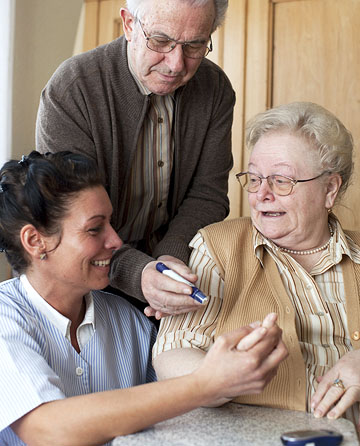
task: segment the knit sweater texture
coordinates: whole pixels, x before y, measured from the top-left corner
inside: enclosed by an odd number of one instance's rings
[[[209,60],[204,59],[195,74],[186,85],[175,91],[174,152],[174,165],[168,203],[169,222],[157,231],[160,241],[152,252],[142,252],[125,244],[113,259],[110,275],[110,284],[128,294],[144,300],[141,288],[141,272],[148,262],[162,255],[172,255],[187,263],[190,252],[188,244],[199,228],[225,218],[229,210],[229,204],[227,196],[229,172],[232,166],[231,133],[235,95],[229,80],[221,69]],[[123,36],[112,42],[71,58],[61,64],[42,91],[36,126],[36,147],[39,152],[69,150],[83,153],[96,160],[104,179],[114,210],[112,221],[114,227],[118,232],[122,216],[118,214],[125,187],[136,150],[139,134],[150,103],[148,96],[141,94],[128,68],[127,53],[127,42]]]
[[[283,339],[290,355],[280,365],[276,376],[261,394],[240,396],[234,400],[238,403],[260,405],[302,411],[306,411],[306,393],[305,366],[300,347],[295,325],[295,312],[291,301],[284,287],[276,263],[264,249],[263,266],[255,255],[252,238],[252,224],[250,218],[240,218],[211,225],[201,230],[205,241],[225,283],[223,302],[216,330],[216,336],[248,324],[255,320],[263,320],[267,313],[274,312],[278,314],[278,325],[283,329]],[[350,333],[360,332],[360,266],[344,255],[341,263],[344,277],[348,325]],[[360,232],[353,232],[345,231],[355,243],[360,244]],[[360,340],[351,339],[353,348],[357,350],[360,346]]]

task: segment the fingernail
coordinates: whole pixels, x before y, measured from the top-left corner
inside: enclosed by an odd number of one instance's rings
[[[248,325],[252,328],[255,328],[261,325],[261,321],[256,321],[251,323]]]
[[[265,317],[264,322],[273,322],[277,316],[276,313],[271,313],[269,314]]]
[[[323,414],[321,410],[316,410],[314,413],[315,418],[321,418]]]
[[[327,418],[331,419],[335,419],[336,417],[336,413],[335,411],[331,411],[327,414]]]

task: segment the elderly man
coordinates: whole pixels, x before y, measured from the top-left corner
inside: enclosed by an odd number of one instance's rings
[[[111,266],[110,285],[129,295],[150,303],[145,312],[158,318],[164,313],[173,314],[194,310],[198,304],[190,298],[191,288],[157,272],[155,266],[158,259],[193,283],[196,279],[186,265],[190,252],[188,244],[199,228],[216,221],[223,220],[228,213],[227,184],[229,171],[232,167],[231,144],[231,129],[235,96],[229,80],[220,68],[205,58],[212,49],[211,34],[223,20],[228,4],[226,0],[127,0],[127,7],[120,10],[125,35],[113,42],[67,60],[56,71],[42,92],[37,121],[37,149],[41,152],[69,149],[84,153],[95,159],[105,178],[114,210],[112,223],[125,244],[116,254]]]

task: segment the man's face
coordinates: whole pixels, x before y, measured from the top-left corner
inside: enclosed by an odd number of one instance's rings
[[[187,83],[195,73],[203,59],[192,59],[184,56],[182,46],[178,45],[169,53],[158,53],[147,48],[146,43],[139,21],[135,20],[127,10],[122,9],[121,13],[124,24],[124,29],[129,45],[130,62],[139,80],[153,93],[160,95],[165,95],[173,92],[179,87]],[[215,16],[215,9],[212,1],[201,7],[194,7],[185,2],[180,2],[176,0],[149,0],[146,4],[146,8],[142,15],[141,23],[147,36],[158,35],[181,41],[198,41],[208,42]]]

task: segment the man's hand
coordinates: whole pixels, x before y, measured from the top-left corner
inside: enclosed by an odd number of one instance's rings
[[[192,290],[189,285],[179,282],[157,271],[155,266],[159,262],[163,262],[168,267],[179,274],[187,280],[193,283],[197,280],[197,276],[181,261],[171,256],[160,256],[157,260],[147,264],[142,273],[141,284],[143,293],[150,306],[145,308],[144,312],[148,316],[155,316],[157,320],[164,316],[178,314],[198,310],[201,304],[190,297]]]

